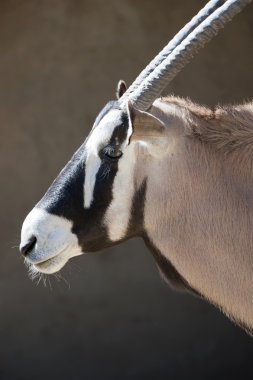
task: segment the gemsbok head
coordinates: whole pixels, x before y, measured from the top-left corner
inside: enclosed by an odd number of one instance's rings
[[[88,137],[57,177],[44,196],[28,215],[23,223],[20,248],[26,263],[35,274],[49,274],[57,272],[74,256],[103,249],[135,236],[142,237],[153,253],[159,268],[168,282],[175,286],[193,291],[219,307],[230,317],[249,331],[253,328],[253,166],[253,104],[210,109],[176,97],[159,98],[162,91],[200,48],[218,33],[220,29],[251,0],[212,0],[179,33],[144,70],[127,90],[124,81],[119,82],[117,90],[117,100],[109,102],[98,115]]]

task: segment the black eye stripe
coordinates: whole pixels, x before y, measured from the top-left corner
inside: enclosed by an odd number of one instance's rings
[[[129,124],[128,117],[126,112],[122,111],[120,118],[118,122],[119,125],[115,127],[109,140],[105,145],[102,144],[100,148],[99,146],[99,151],[98,153],[101,160],[102,160],[106,157],[113,159],[117,159],[121,157],[122,153],[121,148],[122,145],[126,140],[128,133]]]
[[[126,140],[128,132],[129,124],[128,117],[126,113],[124,112],[122,112],[120,123],[114,130],[110,139],[108,146],[115,146],[116,144],[120,146]]]

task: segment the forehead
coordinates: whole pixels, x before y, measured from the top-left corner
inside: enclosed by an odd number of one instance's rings
[[[121,143],[125,140],[126,136],[126,131],[128,127],[127,114],[123,110],[116,108],[112,108],[99,119],[101,120],[96,120],[93,128],[87,140],[86,144],[86,148],[89,152],[96,151],[106,145],[112,143]]]

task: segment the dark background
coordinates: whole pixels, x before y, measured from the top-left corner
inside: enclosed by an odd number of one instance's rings
[[[117,81],[121,78],[130,83],[144,66],[191,17],[204,5],[206,1],[170,0],[0,0],[0,153],[1,187],[0,240],[1,244],[0,279],[0,380],[38,379],[137,380],[148,379],[252,379],[253,340],[217,310],[203,301],[190,295],[174,292],[161,280],[152,257],[141,241],[132,241],[101,253],[87,255],[71,260],[62,274],[67,281],[58,282],[51,276],[51,286],[36,285],[29,280],[17,248],[22,221],[27,213],[41,197],[57,173],[84,139],[101,107],[114,96]],[[210,105],[218,103],[239,102],[252,98],[253,36],[253,5],[250,5],[178,75],[167,91]]]

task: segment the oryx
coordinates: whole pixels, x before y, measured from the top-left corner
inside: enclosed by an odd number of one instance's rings
[[[246,5],[251,0],[229,0],[225,1],[211,1],[169,44],[151,63],[127,90],[124,82],[120,81],[117,92],[118,100],[109,102],[99,114],[88,137],[58,176],[42,199],[28,215],[23,224],[20,248],[26,262],[35,273],[53,273],[59,271],[71,257],[87,252],[97,251],[135,236],[143,237],[153,253],[160,269],[168,281],[178,287],[189,289],[214,303],[238,323],[250,330],[253,326],[253,234],[253,103],[212,110],[178,98],[157,98],[165,87],[199,49],[217,33],[219,29]]]

